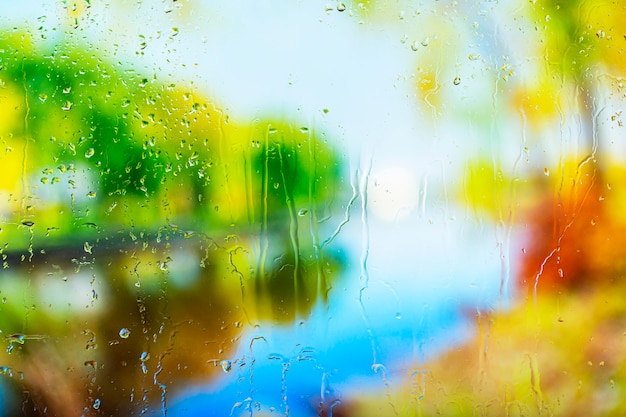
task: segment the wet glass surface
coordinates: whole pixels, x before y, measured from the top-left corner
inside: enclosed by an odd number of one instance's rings
[[[623,399],[626,308],[623,304],[625,181],[623,110],[626,60],[625,5],[616,1],[448,2],[387,1],[311,2],[92,1],[78,0],[0,5],[0,323],[0,415],[49,416],[214,416],[611,415],[624,413]]]

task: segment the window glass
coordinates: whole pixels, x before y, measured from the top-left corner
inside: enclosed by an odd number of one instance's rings
[[[0,416],[146,415],[182,416],[574,415],[620,415],[626,412],[622,399],[626,372],[621,359],[626,353],[624,291],[626,206],[623,111],[626,58],[626,7],[620,1],[343,1],[109,1],[72,0],[6,3],[0,6]]]

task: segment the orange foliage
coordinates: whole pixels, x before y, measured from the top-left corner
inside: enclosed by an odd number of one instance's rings
[[[521,286],[528,286],[529,291],[554,290],[606,283],[614,277],[616,271],[623,269],[624,261],[620,260],[624,254],[623,238],[626,234],[626,229],[613,207],[611,186],[606,180],[607,175],[593,159],[577,164],[566,163],[556,183],[542,184],[543,196],[526,214],[522,214],[522,223],[528,231],[526,245],[523,249],[518,277]]]

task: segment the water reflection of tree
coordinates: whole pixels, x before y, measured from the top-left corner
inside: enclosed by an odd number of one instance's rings
[[[220,109],[197,92],[183,90],[112,66],[85,50],[60,46],[50,51],[38,51],[27,34],[17,34],[2,44],[2,75],[7,97],[2,138],[5,150],[0,159],[10,174],[2,189],[10,196],[3,214],[2,252],[5,269],[1,329],[28,337],[2,358],[8,368],[22,371],[24,378],[15,384],[27,393],[23,408],[28,415],[38,415],[46,406],[51,414],[101,413],[124,416],[159,403],[166,387],[216,376],[220,360],[228,355],[243,328],[267,319],[286,324],[305,314],[319,301],[323,302],[342,262],[339,248],[323,248],[320,243],[336,209],[335,197],[342,197],[341,160],[313,128],[279,120],[273,122],[258,120],[247,126],[230,121]],[[60,283],[67,284],[65,299],[44,304],[42,293]],[[85,301],[71,290],[79,287],[88,297],[85,305],[62,306]],[[118,335],[122,327],[131,330],[128,339]],[[35,334],[47,335],[43,340],[29,340]]]

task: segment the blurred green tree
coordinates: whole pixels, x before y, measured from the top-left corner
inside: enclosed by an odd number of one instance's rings
[[[28,33],[15,31],[0,37],[0,164],[3,168],[0,244],[4,271],[0,277],[4,302],[0,307],[0,325],[10,354],[3,355],[3,362],[24,372],[22,388],[32,394],[25,403],[33,416],[44,406],[57,415],[69,415],[97,402],[97,408],[108,415],[127,415],[162,398],[162,385],[145,380],[148,370],[168,386],[180,379],[205,378],[216,373],[206,365],[225,354],[236,341],[244,323],[251,325],[270,319],[289,324],[323,301],[343,262],[340,246],[327,253],[321,243],[334,230],[333,219],[344,197],[343,165],[337,151],[312,128],[274,116],[248,123],[233,122],[217,105],[197,91],[159,82],[156,76],[148,77],[99,58],[98,53],[79,46],[57,45],[49,50],[39,49]],[[127,340],[116,334],[124,325],[133,337]],[[171,350],[175,339],[189,348]],[[141,390],[147,391],[143,399],[128,400]],[[54,300],[59,289],[69,301]],[[24,335],[17,343],[9,334]],[[25,308],[25,293],[33,308]],[[142,352],[152,353],[152,362]],[[52,388],[63,377],[64,383]]]

